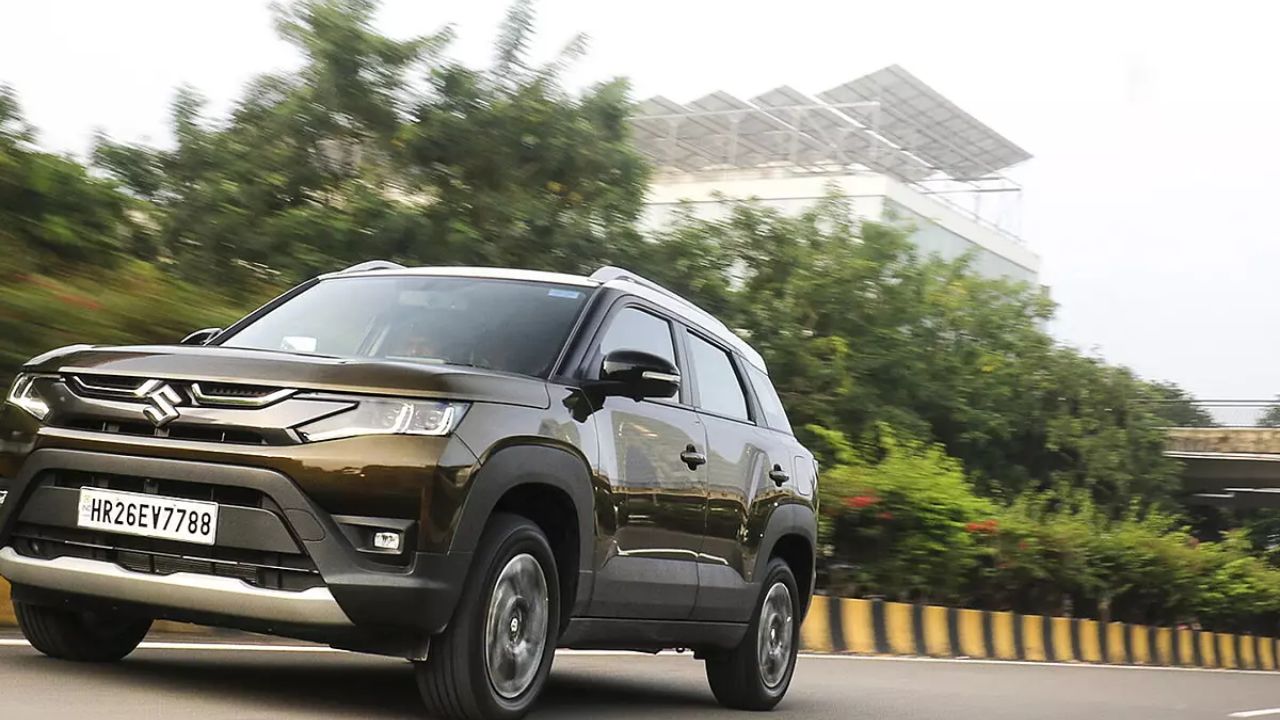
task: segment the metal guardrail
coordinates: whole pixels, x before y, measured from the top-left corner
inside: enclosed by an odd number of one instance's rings
[[[1264,400],[1179,400],[1142,402],[1140,406],[1167,420],[1168,427],[1201,428],[1268,428],[1280,430],[1280,399]]]

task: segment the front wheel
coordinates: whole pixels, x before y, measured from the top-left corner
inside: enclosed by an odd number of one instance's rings
[[[120,660],[137,648],[149,630],[152,623],[151,619],[128,616],[113,612],[84,612],[14,601],[13,606],[19,627],[24,636],[37,651],[54,658],[82,662],[112,662]]]
[[[560,599],[555,560],[545,534],[528,519],[512,515],[496,514],[485,529],[475,555],[476,563],[466,582],[455,616],[445,632],[433,640],[427,661],[417,665],[416,674],[420,692],[431,716],[456,720],[515,720],[525,715],[536,700],[548,676],[558,636]]]
[[[787,691],[793,675],[799,650],[798,593],[794,576],[788,565],[780,559],[773,559],[767,567],[761,596],[746,635],[739,646],[733,650],[709,655],[706,660],[706,673],[713,693],[719,702],[726,707],[744,710],[770,710],[779,703]]]

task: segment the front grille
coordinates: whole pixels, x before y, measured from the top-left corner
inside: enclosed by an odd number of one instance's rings
[[[65,385],[78,400],[70,400],[58,408],[49,422],[55,426],[90,432],[149,438],[164,438],[199,442],[256,446],[296,444],[300,439],[291,430],[279,427],[261,427],[254,412],[286,400],[296,394],[294,389],[217,381],[173,380],[90,374],[70,374],[65,376]],[[156,412],[165,412],[164,421],[152,422]],[[94,401],[113,401],[109,404]]]
[[[214,398],[260,399],[279,392],[279,388],[249,385],[243,385],[223,383],[200,382],[199,386],[204,396]]]
[[[156,479],[124,475],[67,470],[52,470],[39,474],[38,483],[46,486],[76,489],[87,487],[138,493],[154,494],[182,499],[213,502],[220,504],[266,509],[280,515],[282,510],[270,497],[253,488],[164,479]]]
[[[257,569],[250,565],[225,563],[216,563],[203,559],[170,556],[151,553],[126,551],[116,551],[117,563],[131,571],[167,575],[184,572],[199,574],[225,575],[239,578],[251,583],[256,581]]]
[[[254,445],[269,445],[267,438],[262,433],[248,429],[192,424],[177,422],[158,428],[148,422],[121,422],[84,417],[71,417],[60,423],[65,426],[74,429],[139,437],[153,437],[233,444]]]
[[[141,402],[150,394],[164,385],[176,390],[185,402],[200,406],[217,407],[263,407],[293,395],[292,389],[256,385],[221,382],[177,380],[166,380],[121,376],[89,374],[67,375],[67,385],[76,394],[84,397]]]
[[[43,559],[54,559],[60,557],[75,557],[113,563],[130,571],[159,575],[169,575],[181,572],[239,579],[250,585],[265,589],[297,591],[324,586],[324,581],[312,563],[304,557],[224,548],[182,545],[178,552],[166,552],[153,549],[157,545],[178,545],[174,543],[65,528],[56,528],[19,523],[13,534],[12,545],[20,555]],[[125,547],[138,545],[151,545],[147,548]]]
[[[82,528],[32,523],[20,518],[13,532],[13,548],[25,556],[47,559],[67,556],[110,562],[131,571],[160,575],[169,575],[181,572],[236,578],[256,587],[278,590],[298,591],[325,585],[314,563],[300,548],[296,553],[275,552],[220,546],[210,546],[112,533]],[[280,518],[283,510],[268,496],[252,488],[76,471],[58,470],[42,473],[37,479],[37,486],[74,489],[89,487],[159,495],[192,500],[211,501],[223,506],[236,506],[268,510]]]
[[[132,396],[145,384],[146,379],[119,376],[99,375],[86,375],[84,376],[72,376],[74,389],[89,394],[115,397],[126,396]]]

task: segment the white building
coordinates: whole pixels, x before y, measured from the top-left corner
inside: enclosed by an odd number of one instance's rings
[[[637,144],[659,168],[647,196],[646,222],[653,228],[664,224],[683,202],[701,217],[717,217],[729,211],[726,201],[753,199],[786,212],[799,212],[834,190],[848,198],[857,218],[902,224],[913,229],[912,240],[922,251],[952,258],[971,252],[977,272],[1037,283],[1040,260],[1015,233],[1021,188],[1004,174],[1009,168],[1030,158],[1028,153],[973,118],[901,68],[892,66],[811,97],[784,85],[747,101],[717,91],[684,106],[658,96],[642,103],[632,121]]]

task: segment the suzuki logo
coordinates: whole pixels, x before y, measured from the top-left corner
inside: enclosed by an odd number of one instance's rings
[[[149,381],[139,390],[149,405],[143,409],[143,414],[158,428],[162,427],[181,416],[176,407],[183,402],[182,398],[173,387],[158,381]]]

